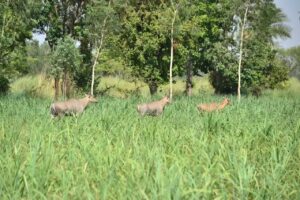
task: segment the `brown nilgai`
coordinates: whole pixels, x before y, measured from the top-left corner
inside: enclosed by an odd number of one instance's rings
[[[60,102],[51,103],[50,110],[52,117],[60,116],[65,115],[76,115],[81,113],[84,111],[88,104],[93,102],[97,102],[96,98],[95,98],[91,95],[85,95],[85,97],[81,99],[71,99],[66,101]]]

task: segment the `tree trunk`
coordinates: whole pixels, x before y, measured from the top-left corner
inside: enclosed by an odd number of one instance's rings
[[[172,102],[173,90],[173,77],[172,73],[173,69],[173,59],[174,43],[173,45],[174,40],[173,36],[174,32],[174,25],[176,17],[177,10],[175,10],[174,13],[172,22],[171,27],[171,46],[170,59],[169,76],[169,83],[170,87],[169,92],[169,96],[170,102]],[[173,5],[173,0],[172,3]]]
[[[147,85],[149,86],[150,94],[153,95],[157,92],[158,86],[156,82],[151,82]]]
[[[66,87],[67,73],[66,68],[64,71],[63,78],[62,89],[63,99],[66,99]]]
[[[68,71],[67,70],[66,79],[66,95],[67,99],[69,99],[71,95],[71,81],[70,76]]]
[[[192,92],[193,84],[192,82],[193,72],[192,62],[189,60],[186,67],[186,95],[188,96],[192,96]]]
[[[104,38],[104,34],[106,23],[108,18],[108,14],[103,21],[103,24],[101,32],[101,36],[99,44],[99,48],[98,46],[96,54],[92,68],[92,72],[91,89],[90,94],[93,95],[94,91],[94,87],[95,67],[97,63],[98,58],[101,50]],[[108,6],[110,6],[111,2],[111,0],[110,0]]]
[[[54,97],[56,101],[57,100],[59,96],[59,77],[55,77],[54,80],[55,95]]]
[[[240,90],[241,88],[241,70],[242,56],[243,52],[242,50],[243,46],[243,42],[244,28],[246,23],[248,8],[247,6],[246,8],[243,21],[241,29],[240,40],[240,46],[239,57],[238,74],[238,85],[237,92],[238,98],[238,102],[240,102],[241,96]]]
[[[94,62],[92,68],[92,76],[91,85],[91,89],[90,94],[93,95],[94,93],[94,87],[95,73],[95,67],[97,63],[98,58],[100,53],[100,51],[101,45],[97,50]]]

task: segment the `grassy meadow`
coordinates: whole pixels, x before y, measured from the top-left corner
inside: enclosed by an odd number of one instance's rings
[[[136,103],[151,101],[150,97],[133,97],[124,99],[109,97],[98,97],[99,103],[90,105],[84,113],[77,118],[69,117],[51,120],[49,110],[51,100],[13,94],[0,98],[0,199],[300,199],[300,95],[292,92],[277,91],[264,94],[261,98],[246,97],[238,104],[235,96],[228,96],[232,103],[221,112],[209,113],[200,113],[195,109],[198,103],[223,100],[224,96],[206,95],[196,95],[192,97],[175,96],[173,103],[167,106],[163,114],[158,117],[140,117],[136,111]]]

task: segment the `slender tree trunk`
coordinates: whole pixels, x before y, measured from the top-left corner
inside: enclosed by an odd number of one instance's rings
[[[90,94],[93,95],[94,91],[94,87],[95,73],[95,69],[99,55],[100,55],[100,51],[101,51],[104,38],[104,36],[105,28],[108,17],[108,14],[103,21],[103,27],[102,25],[101,35],[100,39],[99,46],[97,49],[96,55],[94,61],[92,68],[92,72],[91,89]],[[111,3],[111,0],[109,1],[109,7]]]
[[[92,68],[92,76],[91,85],[91,89],[90,94],[93,95],[94,91],[94,87],[95,73],[95,67],[97,63],[98,58],[100,53],[100,48],[101,48],[100,46],[97,50],[94,62]]]
[[[192,96],[192,89],[193,85],[192,81],[193,73],[192,63],[191,60],[189,60],[186,67],[186,95],[188,96]]]
[[[174,43],[173,45],[174,39],[173,37],[174,33],[174,25],[176,17],[177,11],[177,9],[176,9],[173,14],[173,18],[171,26],[171,45],[170,60],[169,75],[169,79],[170,83],[169,81],[170,86],[169,91],[169,96],[170,102],[172,102],[173,92],[173,73],[172,75],[173,67],[173,59]],[[173,2],[172,3],[173,5]]]
[[[71,95],[71,83],[70,74],[67,70],[66,77],[66,95],[67,99],[69,99]]]
[[[55,93],[55,97],[54,95],[55,100],[57,100],[59,96],[59,77],[55,77],[54,80],[54,85]]]
[[[66,99],[66,87],[67,83],[66,85],[67,74],[67,70],[65,69],[64,68],[63,77],[63,81],[62,85],[63,83],[62,88],[63,98]]]
[[[239,57],[238,74],[238,85],[237,92],[238,102],[240,102],[241,96],[240,90],[241,88],[241,69],[243,49],[242,50],[243,46],[243,40],[244,30],[247,18],[248,7],[246,7],[246,8],[243,21],[241,29],[240,40],[240,46]]]

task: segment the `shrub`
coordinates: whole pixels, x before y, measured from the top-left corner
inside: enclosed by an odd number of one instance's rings
[[[254,41],[246,43],[243,56],[241,72],[241,92],[245,94],[250,93],[254,95],[259,95],[263,89],[274,89],[280,86],[281,83],[288,80],[289,69],[279,63],[276,59],[276,52],[270,45],[266,45],[257,41]],[[234,53],[220,45],[218,47],[216,44],[215,50],[215,55],[219,55],[217,60],[215,58],[215,64],[216,68],[210,73],[210,81],[215,89],[216,93],[237,93],[238,77],[238,66],[237,59]]]
[[[33,76],[25,76],[16,80],[16,81],[11,84],[11,89],[12,93],[21,94],[23,94],[34,97],[47,98],[53,98],[54,96],[54,90],[53,86],[52,81],[46,78],[45,76],[41,75],[35,75]]]

